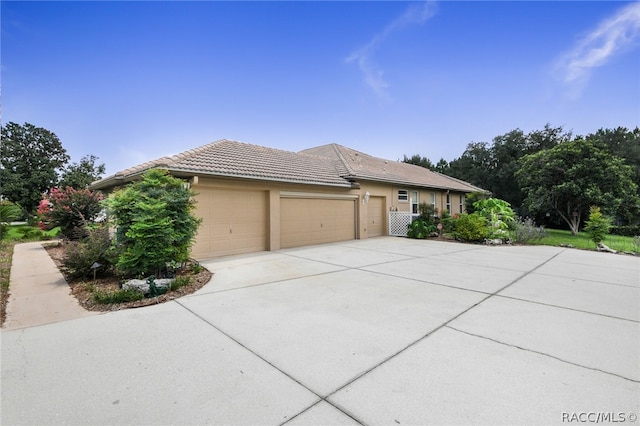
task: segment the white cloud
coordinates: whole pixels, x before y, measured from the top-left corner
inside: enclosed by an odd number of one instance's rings
[[[562,56],[559,61],[559,69],[565,83],[584,84],[588,78],[592,69],[604,65],[614,56],[636,46],[640,40],[640,2],[636,2],[622,8],[614,15],[602,21],[597,27],[578,42],[574,49]]]
[[[346,60],[348,62],[356,62],[363,75],[364,81],[378,96],[384,97],[386,88],[390,85],[383,79],[384,72],[372,64],[372,57],[379,46],[391,33],[401,30],[410,25],[421,25],[434,15],[436,11],[436,4],[433,0],[417,4],[412,4],[399,16],[383,29],[383,31],[373,37],[370,42],[350,55]]]

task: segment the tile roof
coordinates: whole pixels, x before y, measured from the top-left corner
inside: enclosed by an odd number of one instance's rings
[[[330,144],[304,150],[300,152],[326,157],[343,164],[336,168],[342,171],[344,177],[356,180],[366,180],[393,183],[403,185],[446,189],[467,192],[485,191],[484,190],[468,183],[430,170],[422,167],[397,161],[386,160],[372,156],[338,144]]]
[[[340,175],[333,162],[321,157],[259,146],[228,140],[221,140],[171,156],[159,158],[119,172],[114,175],[93,183],[92,188],[101,189],[116,185],[151,168],[163,168],[173,172],[245,178],[272,181],[277,181],[347,187],[351,187],[351,183]]]
[[[159,158],[122,171],[93,183],[91,187],[95,189],[104,189],[127,182],[147,170],[154,168],[163,168],[175,173],[235,177],[239,178],[345,187],[350,188],[352,181],[364,180],[385,182],[403,185],[448,189],[466,192],[481,191],[481,189],[462,181],[442,175],[421,167],[399,162],[381,159],[337,144],[330,144],[305,150],[298,153],[227,140],[220,140],[179,154]]]

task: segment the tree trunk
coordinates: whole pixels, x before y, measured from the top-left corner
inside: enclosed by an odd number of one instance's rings
[[[556,210],[560,217],[568,224],[573,236],[577,236],[578,234],[581,221],[581,209],[572,209],[570,205],[567,205],[567,209],[566,214],[559,209]]]

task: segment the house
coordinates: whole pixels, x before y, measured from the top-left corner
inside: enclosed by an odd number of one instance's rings
[[[388,235],[405,235],[412,214],[417,214],[419,202],[428,202],[439,212],[462,213],[465,207],[465,194],[483,190],[468,183],[410,164],[378,158],[337,144],[330,144],[304,150],[297,153],[227,140],[221,140],[173,156],[160,158],[123,171],[93,183],[90,189],[109,190],[132,181],[151,168],[167,169],[174,176],[185,179],[197,194],[196,214],[203,219],[192,251],[194,258],[207,258],[236,254]]]

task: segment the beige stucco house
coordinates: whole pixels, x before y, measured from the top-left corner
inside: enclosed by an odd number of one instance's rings
[[[193,250],[193,257],[200,259],[236,254],[388,235],[404,235],[412,213],[418,213],[418,203],[425,202],[433,205],[438,212],[462,213],[464,209],[465,194],[483,190],[468,183],[413,165],[379,158],[336,144],[330,144],[297,152],[291,152],[227,140],[221,140],[169,157],[164,157],[123,171],[93,183],[91,189],[108,190],[136,179],[147,170],[154,168],[166,169],[174,176],[185,179],[197,194],[197,215],[203,219]]]

